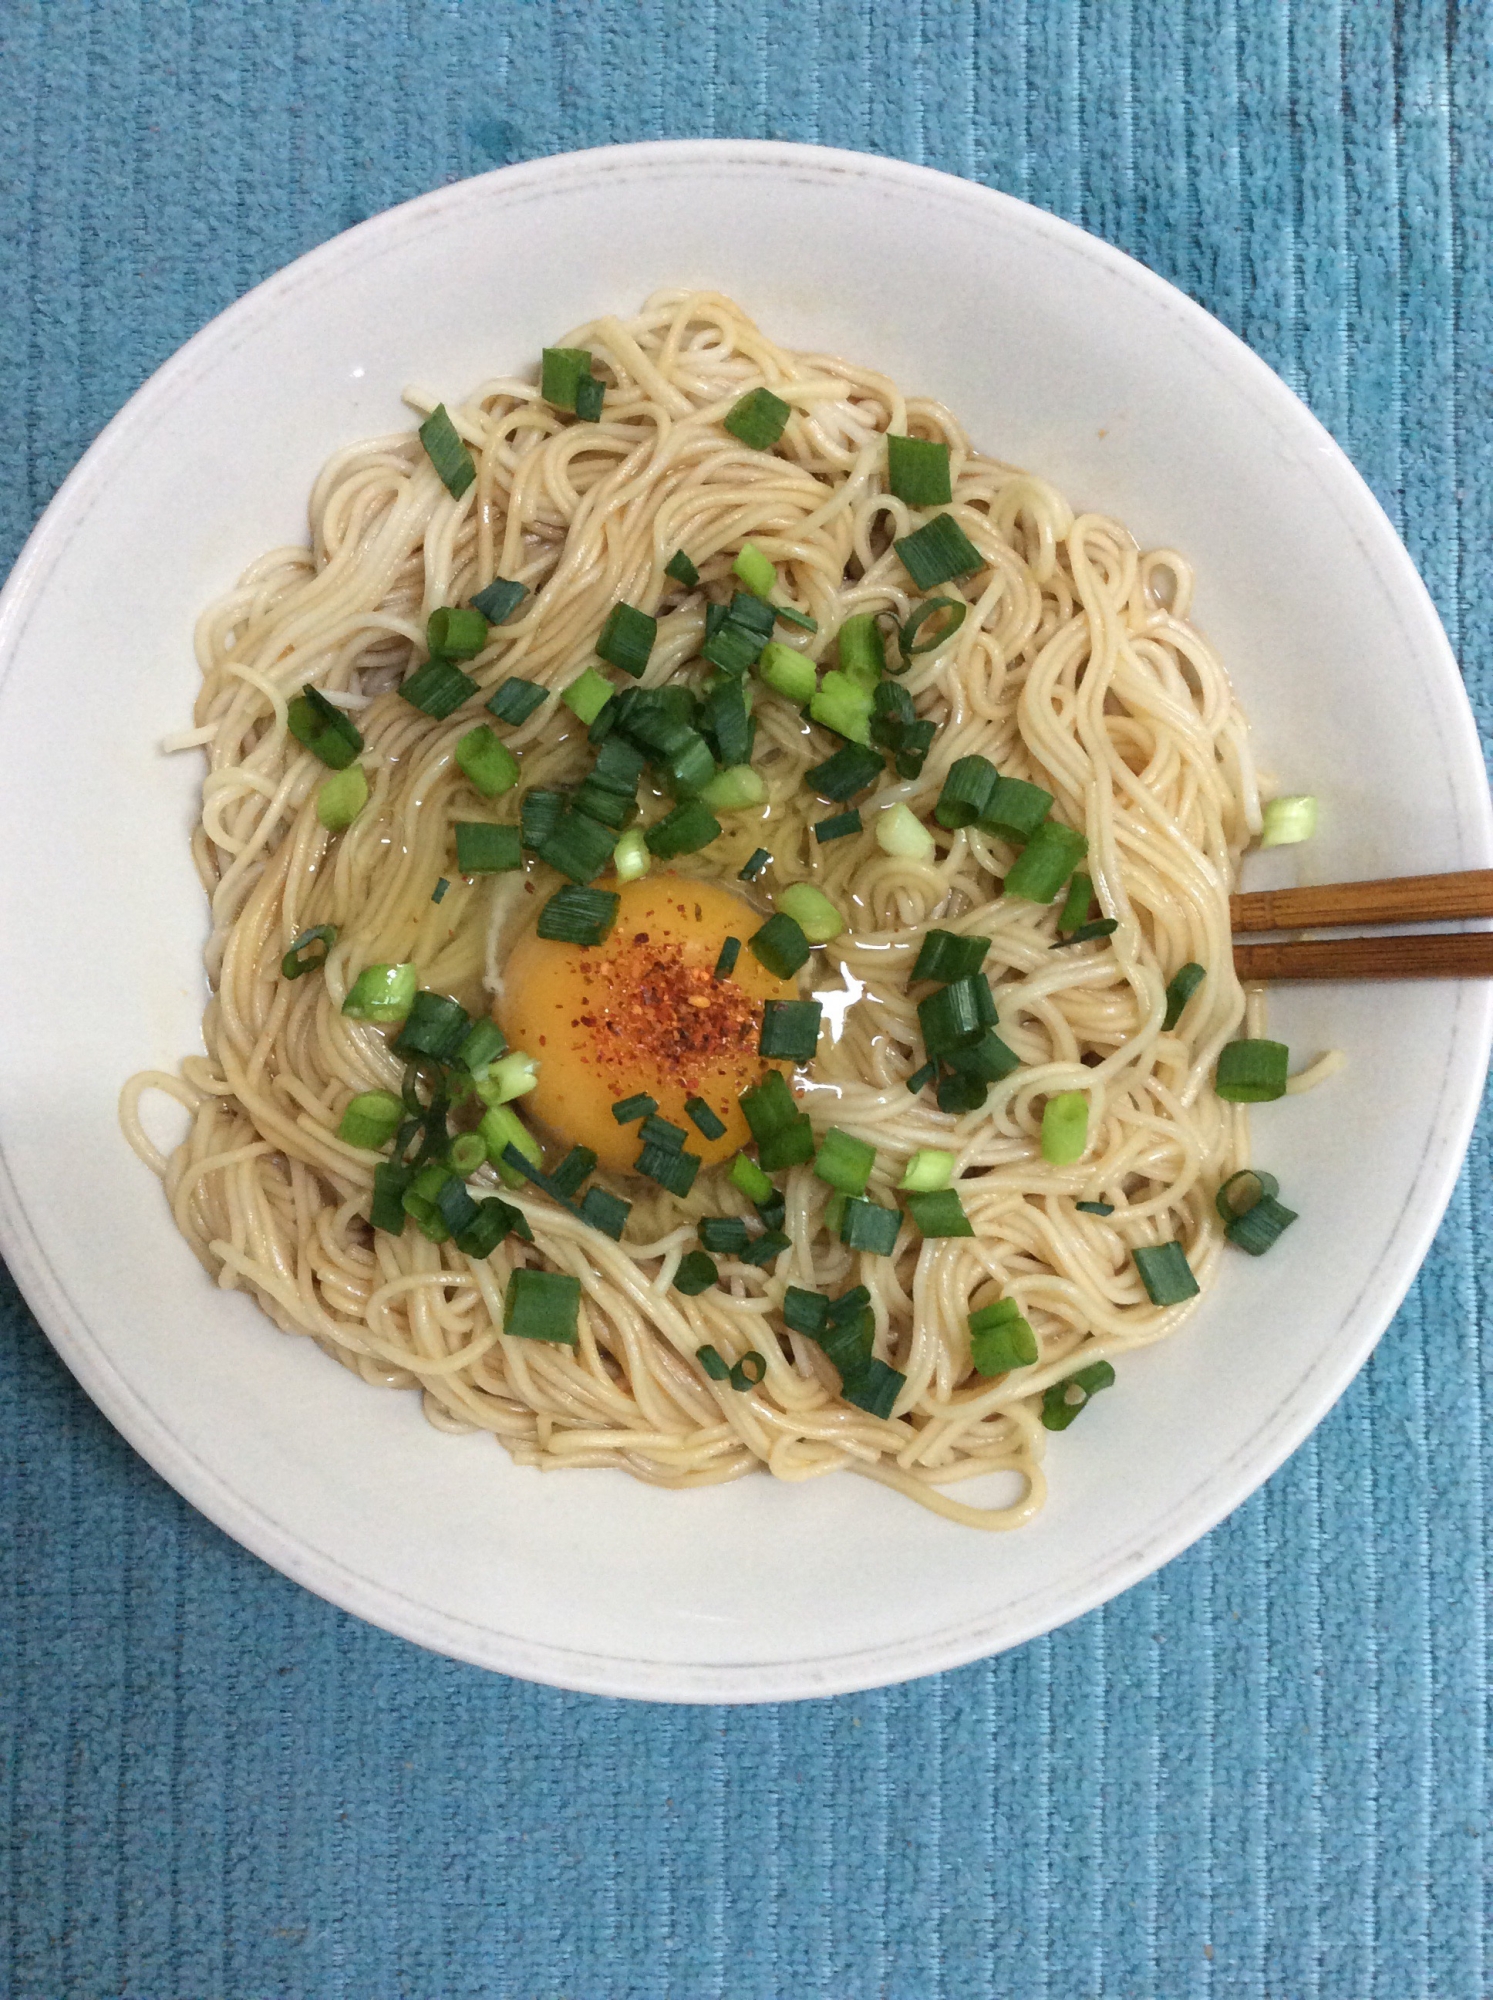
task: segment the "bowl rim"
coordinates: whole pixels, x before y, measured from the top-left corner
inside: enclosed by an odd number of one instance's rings
[[[1454,1090],[1451,1061],[1445,1071],[1437,1158],[1428,1160],[1411,1226],[1383,1247],[1343,1319],[1361,1319],[1356,1338],[1319,1360],[1243,1446],[1192,1489],[1198,1504],[1094,1573],[1084,1573],[1012,1629],[1008,1602],[999,1638],[981,1620],[815,1660],[696,1665],[596,1653],[516,1637],[418,1603],[392,1587],[300,1542],[181,1440],[128,1383],[75,1304],[30,1224],[0,1132],[0,1248],[53,1347],[103,1414],[164,1479],[234,1540],[316,1594],[388,1631],[474,1664],[569,1690],[655,1700],[707,1702],[808,1698],[876,1687],[948,1669],[1027,1642],[1101,1605],[1172,1560],[1253,1494],[1323,1419],[1364,1363],[1410,1287],[1448,1205],[1478,1115],[1481,1087],[1467,1081],[1493,1048],[1493,991],[1463,987],[1459,1017],[1468,1049]],[[1064,244],[1162,302],[1216,347],[1220,365],[1257,398],[1284,407],[1326,457],[1340,496],[1394,573],[1391,587],[1420,624],[1461,698],[1459,722],[1474,746],[1479,740],[1465,685],[1426,587],[1389,519],[1342,448],[1273,370],[1212,314],[1137,260],[1060,217],[960,176],[884,156],[787,142],[722,138],[657,140],[549,155],[446,185],[380,213],[303,253],[227,306],[164,361],[128,399],[69,472],[28,537],[0,594],[0,687],[11,676],[32,605],[57,554],[79,529],[115,466],[198,371],[304,286],[333,282],[344,262],[384,248],[453,204],[484,203],[496,192],[513,201],[598,177],[727,162],[803,176],[887,183],[991,213]],[[1485,800],[1471,842],[1493,864],[1493,807]]]

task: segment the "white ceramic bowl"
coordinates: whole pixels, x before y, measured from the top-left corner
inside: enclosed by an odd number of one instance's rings
[[[334,447],[411,421],[397,397],[410,380],[458,397],[488,374],[531,367],[543,342],[603,309],[630,310],[657,286],[693,281],[732,293],[783,343],[843,351],[949,402],[981,443],[1196,561],[1199,617],[1221,648],[1255,720],[1262,765],[1322,799],[1322,832],[1292,860],[1311,881],[1490,864],[1488,790],[1462,685],[1426,593],[1382,513],[1335,444],[1269,370],[1201,309],[1124,256],[1039,211],[951,177],[874,158],[778,144],[693,142],[609,149],[516,167],[436,192],[335,239],[257,289],[202,332],[147,384],[90,450],[36,529],[0,603],[0,1218],[6,1255],[50,1336],[91,1397],[166,1479],[240,1542],[326,1598],[425,1645],[524,1677],[603,1693],[689,1701],[803,1697],[891,1682],[996,1652],[1071,1619],[1157,1568],[1239,1504],[1309,1432],[1365,1359],[1428,1247],[1467,1142],[1490,1041],[1488,985],[1283,991],[1271,1019],[1299,1057],[1341,1045],[1351,1067],[1322,1091],[1256,1113],[1256,1145],[1304,1215],[1268,1260],[1235,1259],[1184,1334],[1123,1364],[1119,1387],[1050,1449],[1051,1502],[1034,1527],[1004,1538],[962,1531],[854,1477],[669,1494],[606,1472],[547,1477],[516,1469],[488,1439],[438,1436],[410,1396],[372,1390],[205,1280],[115,1126],[119,1084],[198,1045],[204,905],[186,851],[201,770],[154,747],[188,716],[194,615],[264,548],[301,537],[311,478]]]

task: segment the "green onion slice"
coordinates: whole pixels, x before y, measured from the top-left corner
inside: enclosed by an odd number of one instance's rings
[[[636,678],[644,672],[656,639],[657,619],[625,603],[617,603],[609,612],[596,643],[596,650],[600,657]]]
[[[943,597],[933,597],[923,601],[904,623],[899,631],[899,647],[903,657],[909,659],[935,650],[947,643],[961,627],[968,614],[968,606],[960,600]],[[930,637],[919,640],[918,636],[926,624],[933,618],[941,619]]]
[[[1116,1373],[1109,1361],[1099,1361],[1063,1380],[1049,1386],[1044,1393],[1041,1419],[1045,1428],[1056,1431],[1066,1429],[1096,1393],[1113,1385]]]
[[[575,945],[594,946],[604,942],[615,922],[620,898],[613,892],[571,884],[557,891],[541,909],[535,933],[541,939]]]
[[[1153,1304],[1162,1307],[1174,1305],[1196,1295],[1200,1290],[1180,1241],[1172,1241],[1158,1246],[1135,1248],[1132,1254],[1138,1272]]]
[[[733,572],[748,590],[761,597],[768,597],[776,585],[777,573],[775,566],[752,542],[746,540],[733,562]]]
[[[647,829],[644,836],[649,851],[658,858],[667,859],[698,851],[720,836],[721,824],[701,800],[686,800],[677,805],[663,818]]]
[[[934,980],[952,983],[980,972],[993,940],[982,935],[965,936],[935,927],[924,934],[910,977],[912,981]]]
[[[746,1220],[735,1216],[702,1218],[697,1231],[704,1250],[717,1255],[736,1255],[745,1250],[749,1240]]]
[[[337,937],[337,927],[330,924],[321,924],[303,932],[294,939],[281,961],[282,977],[292,981],[323,964]],[[319,944],[323,948],[317,953],[311,949]]]
[[[515,757],[488,726],[480,724],[458,740],[454,752],[455,761],[477,791],[486,797],[500,796],[518,782],[519,766]]]
[[[739,1392],[744,1392],[761,1383],[767,1373],[767,1364],[763,1355],[755,1350],[750,1350],[739,1358],[730,1371],[731,1386]]]
[[[445,606],[432,611],[427,621],[427,645],[429,654],[455,660],[471,659],[482,650],[487,638],[488,622],[479,609]]]
[[[1169,1031],[1175,1028],[1188,1001],[1205,977],[1204,967],[1194,962],[1189,962],[1180,968],[1168,985],[1166,991],[1166,1010],[1163,1023],[1164,1030]]]
[[[847,743],[823,763],[806,771],[804,777],[809,787],[827,799],[843,803],[869,788],[883,773],[885,766],[880,753],[860,744]]]
[[[701,1163],[699,1156],[660,1145],[645,1145],[635,1164],[634,1171],[652,1180],[681,1199],[689,1193]]]
[[[520,828],[510,825],[499,825],[486,822],[457,822],[454,829],[458,871],[465,875],[518,870],[522,865]]]
[[[1270,1196],[1263,1197],[1226,1226],[1225,1234],[1230,1243],[1252,1255],[1259,1256],[1269,1250],[1288,1226],[1297,1219],[1297,1214]]]
[[[1264,806],[1260,845],[1262,849],[1285,844],[1295,844],[1310,838],[1316,830],[1317,816],[1317,799],[1311,795],[1295,795],[1275,799]]]
[[[386,1024],[405,1020],[416,998],[418,987],[416,968],[411,962],[396,965],[376,964],[364,969],[345,998],[341,1011],[346,1017]]]
[[[376,1090],[355,1095],[345,1107],[337,1134],[345,1143],[377,1152],[390,1142],[403,1119],[404,1107],[400,1099],[387,1091]]]
[[[786,980],[792,977],[809,958],[811,948],[803,930],[791,916],[779,911],[771,917],[747,940],[748,948],[764,967],[778,978]]]
[[[793,920],[811,945],[828,943],[841,934],[846,926],[841,913],[825,894],[812,884],[800,882],[789,886],[778,894],[776,902],[779,911]]]
[[[1215,1205],[1220,1218],[1226,1225],[1239,1218],[1266,1198],[1273,1198],[1279,1193],[1279,1183],[1274,1175],[1255,1169],[1243,1169],[1232,1175],[1222,1183],[1215,1198]]]
[[[1086,1148],[1088,1139],[1089,1101],[1086,1093],[1079,1091],[1057,1093],[1049,1097],[1044,1108],[1041,1129],[1041,1152],[1044,1160],[1053,1165],[1069,1165],[1079,1160]]]
[[[443,483],[454,498],[460,498],[475,481],[476,469],[472,456],[451,420],[445,405],[441,402],[419,427],[418,434],[425,450]]]
[[[907,1200],[907,1211],[925,1238],[973,1237],[974,1231],[964,1211],[961,1197],[956,1189],[950,1187],[939,1190],[909,1193]]]
[[[741,397],[723,419],[724,428],[750,449],[769,450],[779,439],[791,412],[789,404],[764,387],[759,387]]]
[[[773,1184],[765,1172],[743,1152],[734,1156],[728,1176],[731,1184],[757,1206],[771,1201],[775,1193]]]
[[[549,690],[538,684],[516,676],[511,676],[500,683],[485,705],[499,720],[513,726],[520,724],[545,700]]]
[[[578,1316],[581,1294],[580,1280],[568,1274],[520,1268],[511,1274],[505,1296],[503,1332],[510,1336],[575,1346],[578,1339]]]
[[[910,1157],[898,1186],[900,1190],[915,1192],[934,1192],[947,1188],[951,1183],[957,1156],[951,1151],[941,1149],[925,1148],[916,1150]]]
[[[949,448],[946,442],[888,433],[887,441],[888,483],[891,493],[909,506],[926,507],[950,504],[952,497]]]
[[[451,662],[440,658],[431,658],[411,674],[398,690],[400,696],[413,707],[433,719],[444,720],[460,706],[479,692],[478,684]]]
[[[733,972],[739,957],[742,942],[734,937],[727,937],[723,943],[714,968],[713,977],[718,981],[725,979]]]
[[[566,348],[544,348],[541,357],[541,397],[555,408],[574,412],[577,407],[577,394],[582,380],[591,376],[592,356],[589,350]]]
[[[707,1141],[714,1141],[723,1136],[727,1128],[725,1123],[705,1100],[697,1096],[691,1096],[685,1100],[684,1107],[686,1114]]]
[[[723,1381],[729,1378],[730,1368],[713,1345],[706,1344],[698,1348],[695,1357],[703,1371],[712,1381]]]
[[[600,1187],[592,1185],[585,1193],[580,1202],[581,1217],[587,1224],[616,1241],[621,1241],[631,1204]]]
[[[880,1255],[892,1255],[901,1226],[901,1214],[895,1209],[888,1209],[857,1195],[847,1199],[840,1234],[841,1241],[852,1249]]]
[[[820,1002],[768,1000],[764,1004],[763,1017],[759,1040],[759,1052],[764,1058],[803,1061],[811,1060],[817,1048],[822,1012]]]
[[[613,1117],[620,1125],[630,1123],[650,1116],[658,1110],[657,1101],[647,1094],[640,1093],[613,1104],[611,1108]]]
[[[857,834],[864,829],[860,811],[853,808],[845,812],[828,817],[814,824],[812,829],[817,843],[823,845],[839,839]]]
[[[508,618],[527,593],[526,585],[499,577],[495,577],[491,583],[471,598],[471,605],[492,625],[499,624]]]
[[[363,738],[347,714],[311,685],[305,684],[301,694],[288,704],[287,721],[290,734],[330,769],[339,770],[351,764],[363,747]]]
[[[738,872],[738,880],[755,881],[771,863],[772,857],[770,851],[764,848],[757,848]]]
[[[1005,890],[1006,894],[1041,903],[1050,902],[1064,885],[1087,850],[1088,843],[1084,835],[1056,821],[1048,820],[1038,827],[1006,875]]]
[[[1225,1045],[1219,1055],[1215,1076],[1216,1094],[1225,1101],[1247,1103],[1273,1101],[1286,1094],[1289,1051],[1286,1045],[1267,1039],[1240,1039]]]
[[[700,579],[699,570],[683,549],[678,549],[665,566],[665,574],[689,590],[698,586]]]
[[[840,1192],[850,1195],[863,1194],[876,1159],[876,1147],[837,1127],[830,1127],[826,1132],[815,1159],[813,1169],[815,1176]]]
[[[980,569],[986,561],[950,513],[936,516],[913,533],[896,541],[896,551],[919,591],[925,593],[950,580]]]

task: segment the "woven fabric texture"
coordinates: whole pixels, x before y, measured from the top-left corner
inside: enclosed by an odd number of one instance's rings
[[[739,1712],[653,1708],[552,1693],[430,1657],[332,1610],[233,1546],[146,1470],[68,1379],[13,1289],[0,1290],[0,1784],[0,1987],[9,1996],[494,1996],[494,2000],[1031,2000],[1098,1995],[1475,1999],[1486,1993],[1486,1384],[1492,1166],[1487,1119],[1423,1275],[1370,1365],[1316,1435],[1248,1506],[1157,1577],[1058,1635],[993,1662],[870,1696]],[[283,262],[383,207],[494,164],[611,141],[710,134],[811,140],[929,162],[1051,208],[1129,251],[1203,302],[1281,372],[1341,440],[1401,529],[1441,609],[1486,736],[1493,723],[1493,7],[1443,0],[569,0],[317,0],[8,0],[0,14],[0,551],[8,562],[66,470],[146,375],[210,317]]]

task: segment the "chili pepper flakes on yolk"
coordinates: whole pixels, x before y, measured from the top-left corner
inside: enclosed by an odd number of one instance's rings
[[[657,1100],[660,1115],[686,1130],[686,1147],[708,1163],[728,1158],[751,1140],[738,1097],[771,1066],[757,1052],[764,1000],[797,998],[797,984],[775,978],[745,946],[762,923],[761,914],[726,888],[667,874],[620,886],[617,918],[605,943],[585,947],[525,936],[504,967],[503,989],[495,1011],[510,1045],[538,1059],[538,1084],[519,1106],[570,1143],[590,1147],[609,1168],[631,1168],[641,1151],[637,1123],[619,1126],[610,1109],[615,1102],[643,1092]],[[691,1096],[701,1097],[727,1126],[721,1138],[710,1142],[694,1125],[683,1107]],[[716,981],[713,971],[726,938],[741,939],[742,948],[731,975]]]

